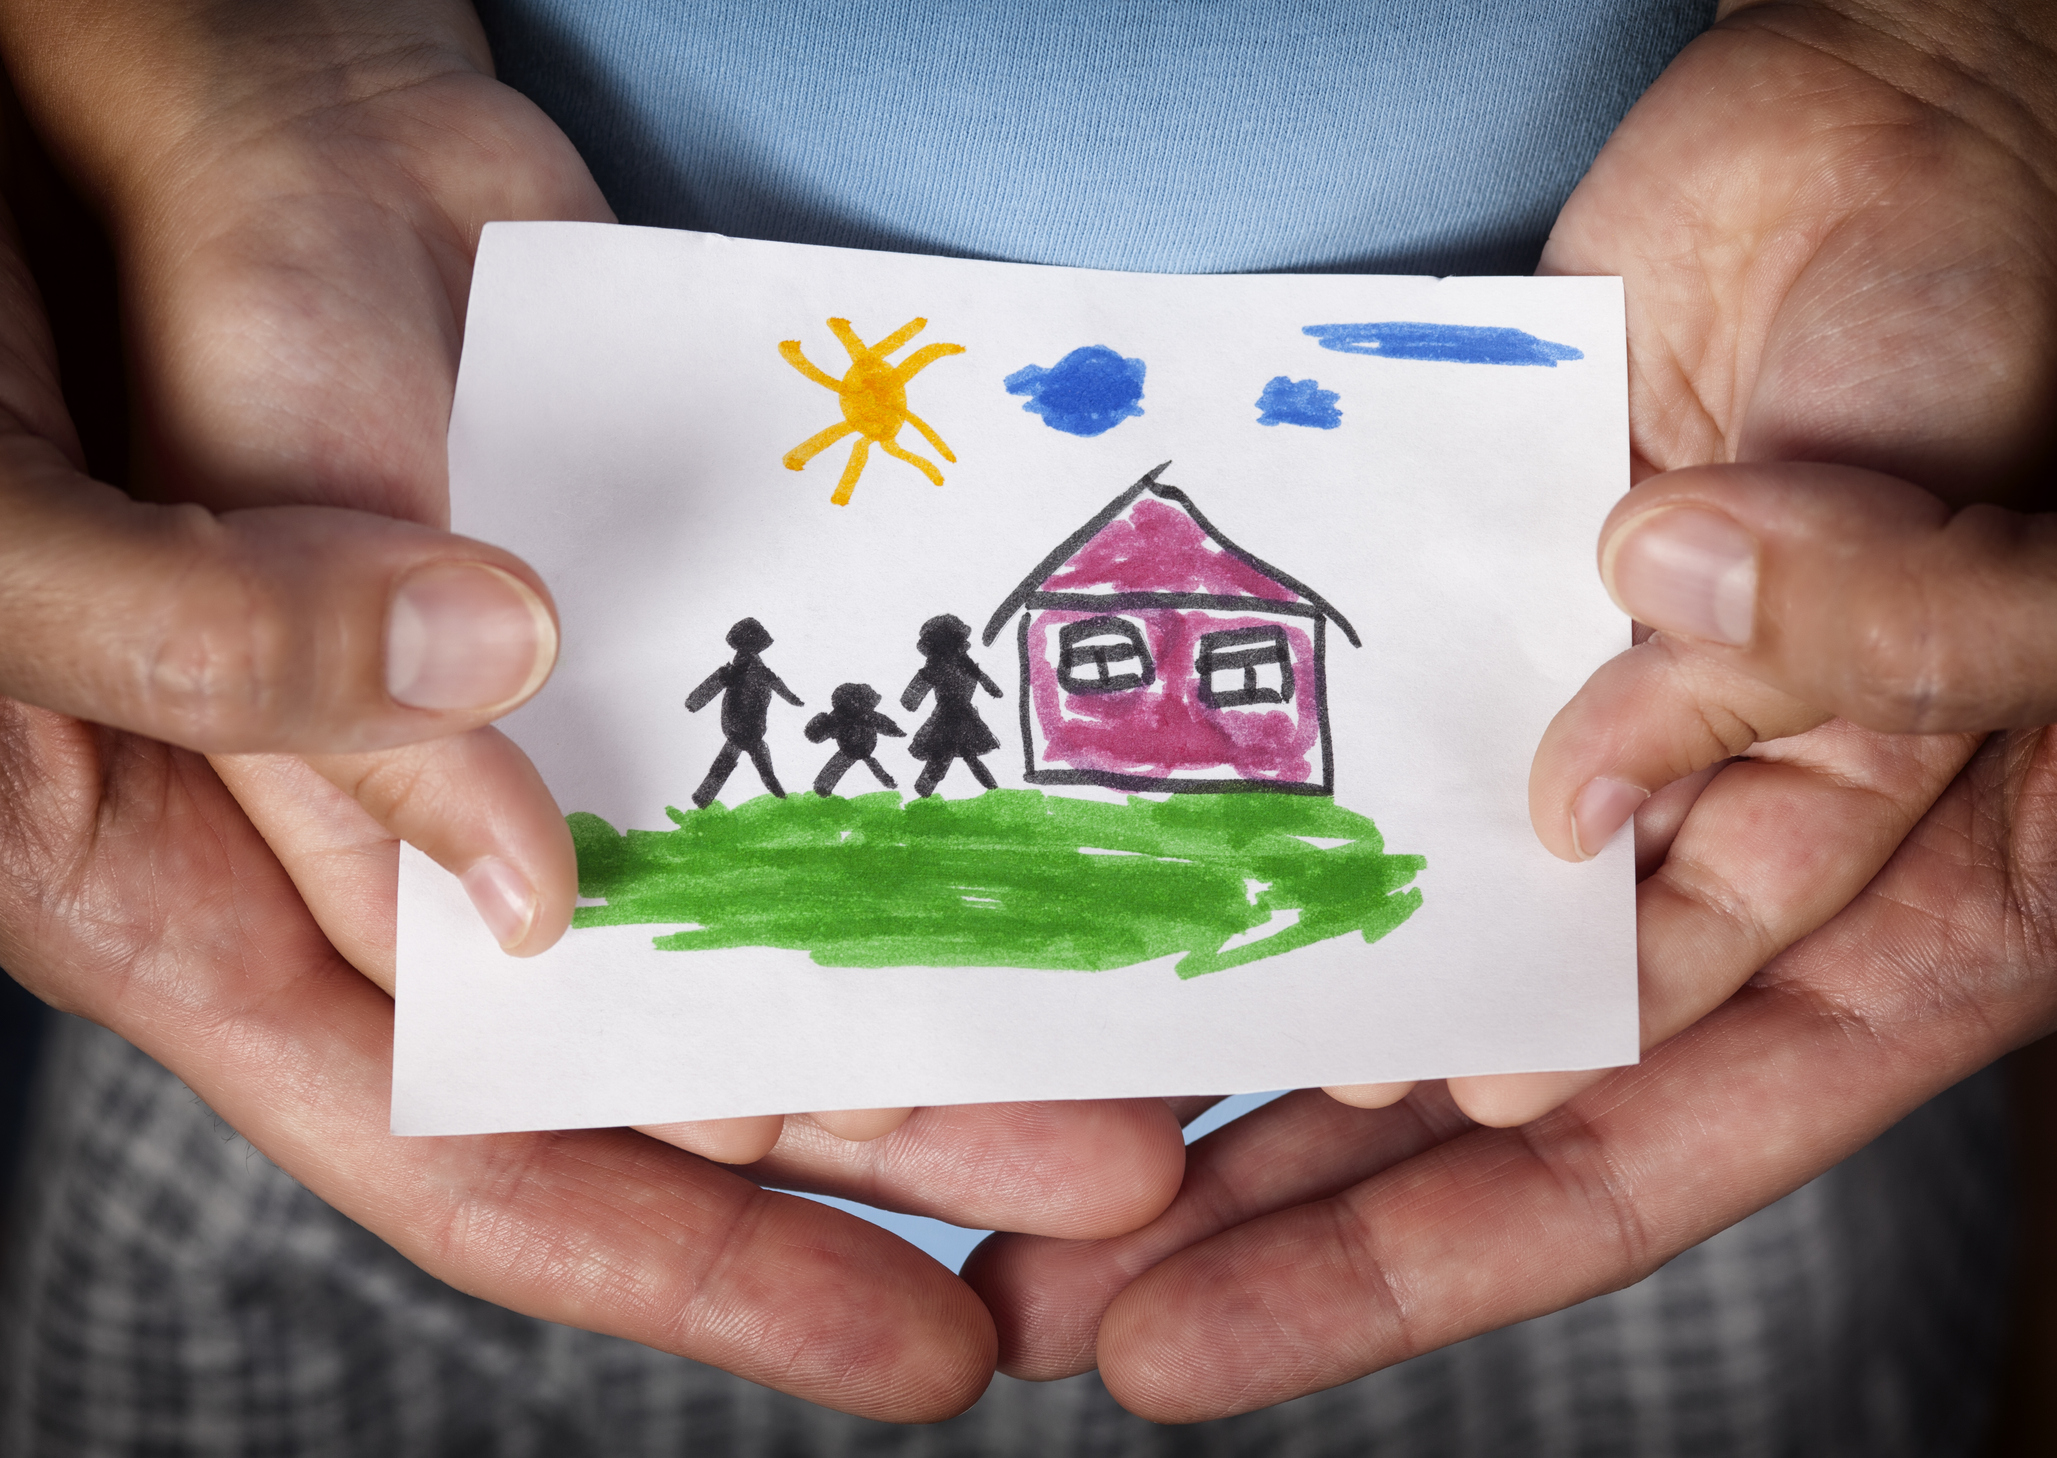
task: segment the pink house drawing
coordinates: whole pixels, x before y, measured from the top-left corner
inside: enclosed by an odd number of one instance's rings
[[[1350,623],[1317,593],[1223,537],[1183,491],[1156,480],[1168,462],[1147,474],[1048,555],[994,613],[982,635],[987,646],[1016,618],[1026,779],[1037,784],[1089,784],[1140,791],[1333,793],[1333,767],[1323,668],[1327,625],[1332,621],[1354,647],[1362,645]]]

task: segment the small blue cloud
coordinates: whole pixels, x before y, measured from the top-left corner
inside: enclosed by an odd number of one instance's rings
[[[1008,393],[1030,397],[1023,409],[1038,414],[1050,428],[1081,437],[1099,436],[1130,417],[1140,416],[1146,365],[1141,358],[1125,358],[1108,347],[1097,345],[1074,349],[1048,370],[1031,364],[1007,376],[1004,383]]]
[[[1549,341],[1511,327],[1450,325],[1397,321],[1381,323],[1306,325],[1302,332],[1319,340],[1323,349],[1400,359],[1481,364],[1554,367],[1558,361],[1582,360],[1584,354],[1574,347]]]
[[[1316,380],[1295,381],[1283,374],[1269,380],[1255,404],[1261,412],[1257,424],[1268,426],[1286,424],[1330,430],[1340,427],[1342,416],[1337,406],[1339,392],[1321,389]]]

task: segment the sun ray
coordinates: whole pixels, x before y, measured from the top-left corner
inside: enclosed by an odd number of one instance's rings
[[[940,436],[922,419],[911,410],[906,413],[906,418],[941,455],[947,461],[954,463],[957,458]]]
[[[928,318],[919,316],[912,319],[871,347],[873,353],[880,357],[890,355],[927,327]]]
[[[936,486],[944,485],[944,479],[939,469],[931,462],[901,447],[891,440],[882,440],[878,442],[881,449],[890,455],[914,465],[924,473]]]
[[[899,382],[904,383],[939,358],[966,352],[962,345],[943,343],[934,343],[924,346],[894,368],[894,376]],[[881,348],[881,353],[889,352]]]
[[[848,319],[833,316],[825,321],[852,361],[840,380],[811,363],[797,340],[781,341],[779,354],[802,376],[836,393],[844,417],[791,449],[782,459],[788,469],[801,470],[825,450],[848,435],[857,435],[830,502],[846,506],[876,444],[890,456],[912,464],[938,487],[945,483],[938,465],[896,443],[901,428],[911,423],[945,460],[954,463],[958,459],[941,437],[907,406],[906,382],[939,358],[966,352],[964,346],[948,343],[929,343],[895,366],[886,357],[907,344],[929,324],[925,316],[913,318],[875,344],[867,346]]]
[[[831,317],[826,323],[848,353],[854,365],[863,363],[876,357],[876,352],[863,342],[847,319]]]
[[[781,341],[778,347],[781,355],[793,367],[812,381],[832,390],[841,390],[841,382],[816,366],[805,356],[799,340]]]
[[[781,460],[789,470],[800,471],[814,457],[845,436],[855,432],[856,427],[845,420],[826,428],[789,451]]]
[[[848,504],[866,463],[870,441],[861,434],[853,446],[847,464],[836,489],[830,498],[832,503],[839,506]]]

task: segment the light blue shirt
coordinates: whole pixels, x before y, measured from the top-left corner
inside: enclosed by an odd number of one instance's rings
[[[1709,0],[1016,0],[486,0],[479,4],[503,77],[538,101],[575,141],[622,219],[770,239],[1111,268],[1184,272],[1287,270],[1518,272],[1530,270],[1555,214],[1614,126],[1675,53],[1712,20]]]

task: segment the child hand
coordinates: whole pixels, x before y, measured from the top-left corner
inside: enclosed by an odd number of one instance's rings
[[[1905,482],[1873,472],[1824,465],[1734,466],[1681,469],[1645,482],[1616,506],[1602,530],[1601,575],[1616,603],[1656,634],[1600,671],[1551,726],[1538,757],[1532,804],[1538,833],[1557,854],[1581,860],[1617,830],[1644,795],[1761,744],[1805,733],[1835,717],[1894,736],[1978,732],[2057,721],[2057,518],[1976,505],[1954,513],[1944,501]]]
[[[1675,839],[1638,833],[1645,917],[1660,918],[1672,902],[1721,903],[1754,925],[1766,958],[1838,911],[1872,877],[1985,732],[2057,720],[2057,519],[1979,505],[1958,511],[1908,483],[1871,472],[1827,465],[1734,466],[1678,470],[1645,482],[1616,506],[1601,534],[1601,573],[1619,606],[1658,631],[1604,667],[1554,720],[1538,753],[1531,783],[1531,814],[1544,844],[1569,859],[1585,858],[1649,798],[1658,815],[1684,822]],[[1644,1046],[1653,1047],[1719,1005],[1740,983],[1673,971],[1643,983]],[[1469,1112],[1490,1122],[1523,1121],[1599,1077],[1596,1073],[1472,1083],[1456,1091]],[[1701,851],[1711,834],[1750,837],[1761,845],[1744,884],[1710,879]],[[1797,825],[1840,824],[1828,848]]]
[[[2049,460],[2048,393],[2057,374],[2050,13],[1971,0],[1879,4],[1731,6],[1636,105],[1558,219],[1543,271],[1624,276],[1628,304],[1631,431],[1639,480],[1602,542],[1617,598],[1666,630],[1604,669],[1549,731],[1533,780],[1537,832],[1561,855],[1590,849],[1640,803],[1638,921],[1646,1061],[1612,1073],[1458,1079],[1371,1114],[1308,1095],[1281,1100],[1196,1144],[1182,1196],[1153,1226],[1108,1243],[996,1238],[965,1269],[1001,1322],[1002,1370],[1048,1378],[1096,1364],[1118,1401],[1161,1422],[1219,1418],[1336,1384],[1440,1345],[1618,1288],[1830,1167],[1939,1090],[2057,1024],[2048,952],[2057,939],[2057,737],[2044,727],[1994,734],[1971,756],[1976,730],[2050,717],[2046,521],[2004,518],[1973,502],[2018,505]],[[1719,528],[1681,518],[1709,571],[1691,598],[1632,583],[1656,502],[1713,506],[1754,542],[1760,567],[1747,595]],[[1960,672],[1930,648],[1976,637],[1980,613],[2006,598]],[[1734,638],[1749,600],[1744,647],[1680,636],[1695,623]],[[1935,733],[1884,735],[1838,713]],[[1862,618],[1831,590],[1838,582],[1866,592]],[[1618,777],[1627,789],[1580,800],[1590,784]]]
[[[2050,249],[2053,101],[2029,57],[2049,57],[2050,27],[2040,19],[2018,34],[1981,0],[1938,6],[1884,5],[1863,25],[1821,5],[1739,5],[1674,63],[1623,124],[1559,218],[1541,271],[1623,275],[1628,308],[1634,489],[1607,521],[1602,572],[1621,605],[1660,632],[1603,668],[1547,731],[1531,776],[1531,818],[1552,852],[1580,859],[1637,813],[1645,1049],[1715,1006],[1753,967],[1710,977],[1707,958],[1657,962],[1649,951],[1666,906],[1702,905],[1765,960],[1835,912],[1866,883],[1971,750],[1970,733],[2057,717],[2050,522],[1977,503],[2021,504],[2051,446],[2046,399],[2057,372],[2057,254]],[[1521,1123],[1603,1075],[1588,1073],[1453,1080],[1458,1106],[1485,1123]],[[1752,848],[1732,881],[1711,880],[1708,859],[1725,837]],[[2010,34],[2021,42],[2021,66],[1986,64]],[[1362,1103],[1399,1096],[1403,1087],[1342,1092]],[[1967,64],[1987,80],[1955,84]]]

